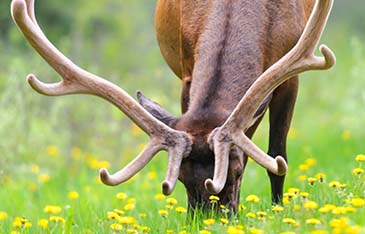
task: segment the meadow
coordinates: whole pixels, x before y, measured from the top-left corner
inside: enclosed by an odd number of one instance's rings
[[[98,168],[105,167],[114,172],[133,159],[148,140],[147,136],[114,107],[102,100],[91,96],[44,97],[34,92],[25,81],[25,75],[33,71],[43,80],[53,81],[57,79],[55,73],[31,50],[15,27],[9,26],[7,39],[0,38],[0,233],[130,233],[219,234],[263,233],[284,234],[301,233],[326,234],[348,234],[365,233],[365,89],[365,53],[364,36],[340,24],[330,23],[322,39],[337,55],[337,65],[329,71],[310,72],[301,75],[299,94],[293,121],[288,140],[289,170],[286,177],[285,192],[282,205],[273,206],[270,201],[270,186],[266,171],[250,160],[242,181],[240,211],[235,215],[219,203],[219,197],[211,196],[211,203],[222,211],[218,214],[214,212],[203,213],[198,211],[192,217],[187,213],[185,189],[180,182],[171,196],[166,197],[161,194],[161,182],[165,175],[167,160],[166,153],[160,153],[140,173],[124,184],[114,187],[102,185],[98,177]],[[92,0],[89,7],[76,16],[72,27],[83,29],[63,35],[55,30],[51,23],[45,29],[49,29],[51,38],[64,53],[70,56],[85,68],[110,79],[133,95],[138,88],[178,116],[179,108],[180,83],[163,62],[153,36],[152,3],[141,14],[139,10],[144,1],[127,1],[129,8],[121,8],[124,14],[109,13],[112,19],[122,23],[139,12],[137,20],[113,25],[96,16],[105,10]],[[266,116],[253,139],[263,149],[267,149],[268,123]],[[101,23],[94,31],[87,27],[89,18]],[[137,27],[147,21],[145,29]],[[106,37],[98,37],[99,33]]]

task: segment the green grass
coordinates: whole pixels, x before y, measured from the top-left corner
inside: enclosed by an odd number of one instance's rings
[[[55,98],[47,98],[34,93],[24,82],[25,73],[37,71],[44,80],[53,80],[54,75],[37,56],[12,52],[8,55],[2,55],[1,60],[7,62],[0,65],[0,134],[1,138],[0,175],[0,212],[0,233],[10,233],[14,230],[24,233],[183,233],[198,233],[204,230],[214,233],[261,233],[278,233],[291,231],[295,233],[365,233],[365,205],[349,204],[352,198],[365,199],[364,189],[365,177],[361,175],[355,176],[351,171],[356,168],[365,166],[355,160],[356,155],[364,153],[365,91],[365,60],[364,47],[356,37],[345,43],[347,39],[339,35],[333,38],[325,38],[336,53],[338,65],[329,72],[310,72],[302,76],[299,95],[291,132],[288,141],[289,169],[284,191],[295,188],[310,195],[305,199],[299,195],[283,207],[283,211],[277,212],[272,211],[269,183],[265,170],[250,161],[244,175],[241,193],[241,205],[246,207],[236,215],[207,213],[198,212],[192,217],[176,211],[176,207],[187,207],[184,187],[179,182],[172,196],[179,202],[168,209],[166,199],[156,200],[155,195],[160,193],[167,162],[165,153],[161,153],[131,181],[116,187],[107,187],[98,181],[98,168],[109,161],[111,171],[116,171],[132,159],[147,140],[130,122],[113,107],[94,97],[86,96],[74,96]],[[151,70],[133,74],[123,74],[123,80],[118,80],[109,72],[110,78],[131,92],[139,88],[156,98],[172,112],[178,113],[179,84],[177,79],[169,79],[170,72],[158,66],[151,65]],[[115,209],[124,210],[123,217],[132,217],[136,220],[123,218],[120,222],[131,221],[135,224],[124,224],[121,231],[112,230],[110,226],[118,221],[108,218],[108,213]],[[253,139],[265,150],[267,144],[268,126],[266,118]],[[325,173],[325,182],[316,181],[312,186],[307,180],[301,181],[299,177],[314,177],[319,173]],[[24,217],[33,225],[28,228],[14,227],[16,217]],[[342,208],[324,213],[318,210],[326,204],[332,204],[337,207],[355,207],[353,212],[348,208]],[[53,214],[45,212],[44,207],[52,205],[62,208],[61,213]],[[299,169],[310,158],[317,162],[305,171]],[[257,203],[246,202],[246,196],[256,194],[261,200]],[[328,185],[334,180],[347,185],[343,188],[333,188]],[[306,200],[312,200],[319,206],[312,209],[305,208]],[[57,223],[50,220],[51,216],[61,217],[66,223]],[[47,219],[49,223],[45,229],[38,225],[40,219]],[[283,218],[292,218],[299,226],[284,223]],[[316,218],[321,224],[305,224],[309,218]],[[72,200],[67,195],[74,190],[80,196]],[[106,70],[90,64],[89,69],[97,72]],[[115,197],[121,191],[129,196],[122,200]],[[332,220],[339,220],[342,226],[335,230]],[[207,218],[214,218],[215,223],[211,225],[203,224]],[[168,210],[168,216],[159,215],[159,210]],[[165,84],[163,89],[175,92],[161,92],[160,83]],[[229,224],[222,224],[220,218],[228,218]],[[265,212],[266,216],[259,218],[257,212]],[[161,82],[152,82],[150,74]],[[134,204],[133,209],[129,210],[127,204]],[[144,232],[142,226],[150,230]],[[357,230],[357,225],[363,229]]]

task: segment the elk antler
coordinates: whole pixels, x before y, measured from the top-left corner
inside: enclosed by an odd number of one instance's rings
[[[161,150],[167,150],[169,155],[167,174],[162,186],[164,194],[169,195],[173,190],[179,174],[179,170],[182,159],[190,153],[192,141],[188,134],[184,132],[178,131],[172,129],[155,118],[143,108],[130,96],[122,89],[108,81],[84,70],[79,67],[57,50],[42,32],[36,21],[34,11],[34,0],[12,0],[11,9],[13,19],[26,38],[33,47],[63,79],[60,83],[47,84],[40,81],[32,74],[28,75],[27,79],[32,88],[43,95],[55,96],[71,94],[90,94],[98,96],[110,102],[116,106],[122,111],[145,132],[152,138],[143,151],[131,162],[125,167],[113,175],[109,175],[106,169],[100,169],[100,177],[103,183],[109,185],[117,185],[129,179],[139,171],[152,159],[155,154]]]
[[[210,192],[215,194],[220,192],[223,188],[227,177],[229,154],[230,149],[233,145],[237,146],[259,164],[271,172],[277,175],[284,175],[287,170],[287,165],[284,157],[278,156],[274,159],[266,154],[260,149],[243,133],[251,126],[254,121],[254,115],[260,105],[269,94],[276,88],[287,80],[299,73],[309,70],[321,70],[328,69],[335,64],[335,57],[332,51],[323,44],[320,48],[324,58],[315,56],[314,52],[325,26],[334,0],[317,0],[311,15],[303,32],[295,47],[263,73],[254,83],[249,89],[223,125],[217,128],[210,134],[209,141],[215,152],[215,167],[213,180],[207,179],[205,183],[206,189]]]

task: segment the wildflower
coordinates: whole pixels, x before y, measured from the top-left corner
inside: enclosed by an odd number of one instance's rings
[[[302,192],[301,191],[300,196],[304,199],[308,198],[309,194],[308,192]]]
[[[57,223],[65,224],[65,219],[63,217],[57,216],[51,216],[49,219],[49,220],[54,222]]]
[[[336,208],[335,206],[330,204],[327,204],[317,210],[321,213],[327,213],[331,212],[334,208]]]
[[[308,171],[310,166],[306,164],[300,164],[299,166],[299,170],[302,171]]]
[[[68,197],[70,200],[74,200],[78,198],[79,196],[78,192],[74,191],[72,191],[68,193]]]
[[[151,229],[147,226],[140,226],[139,229],[144,232],[149,232],[150,230]]]
[[[313,218],[309,218],[311,219],[306,219],[306,224],[313,225],[320,225],[321,223],[321,221],[317,219]]]
[[[247,209],[246,208],[244,205],[239,205],[238,208],[239,213],[240,212]]]
[[[347,130],[344,130],[341,135],[341,138],[345,141],[350,139],[351,137],[351,131]]]
[[[280,212],[284,210],[284,208],[282,206],[276,205],[272,207],[272,211],[276,212]]]
[[[127,198],[129,196],[127,194],[123,192],[120,192],[116,194],[116,198],[119,200],[123,200]]]
[[[210,202],[213,203],[214,203],[220,200],[220,198],[218,196],[212,195],[209,197]]]
[[[2,211],[0,211],[0,221],[5,220],[8,216],[8,214],[6,212]]]
[[[50,176],[48,174],[42,173],[44,174],[40,174],[38,177],[38,181],[42,183],[45,183],[49,181],[50,180]]]
[[[31,192],[33,192],[37,190],[38,186],[34,183],[30,182],[32,183],[29,183],[28,188]]]
[[[254,195],[250,195],[246,197],[246,201],[249,202],[258,203],[260,199],[259,198],[258,196]]]
[[[117,214],[119,215],[123,215],[125,212],[122,210],[116,209],[112,210]]]
[[[45,213],[56,214],[60,213],[62,210],[62,208],[58,206],[48,205],[44,208],[44,211]]]
[[[264,232],[264,230],[255,228],[250,228],[250,234],[263,234]]]
[[[147,214],[145,213],[140,213],[139,216],[141,218],[146,218],[147,216]]]
[[[289,193],[299,194],[300,190],[297,188],[289,188],[288,190],[288,194]]]
[[[267,215],[267,213],[262,211],[259,211],[256,213],[258,217],[258,219],[264,219]]]
[[[221,218],[220,221],[223,225],[224,223],[224,225],[229,223],[229,220],[225,218]]]
[[[329,183],[329,187],[334,188],[339,188],[341,184],[340,182],[336,181],[332,181]]]
[[[356,161],[361,162],[365,161],[365,155],[363,154],[358,154],[355,159]]]
[[[181,213],[186,213],[187,211],[187,209],[181,206],[177,207],[176,207],[175,211],[176,209],[176,212]]]
[[[360,175],[364,173],[364,170],[360,168],[356,168],[352,170],[352,173],[355,175]]]
[[[291,231],[287,231],[283,232],[278,233],[280,234],[297,234],[295,232]]]
[[[297,211],[301,209],[301,206],[297,204],[295,204],[293,208],[296,212]]]
[[[19,234],[21,233],[17,230],[12,230],[10,234]]]
[[[209,226],[213,225],[215,223],[215,219],[210,218],[208,219],[203,220],[204,225]]]
[[[167,217],[168,215],[168,211],[166,210],[159,210],[158,213],[163,217]]]
[[[40,219],[38,222],[38,226],[39,226],[44,229],[47,229],[48,227],[48,220],[46,219]]]
[[[346,211],[345,207],[339,206],[341,207],[335,207],[332,211],[333,214],[346,214]]]
[[[329,227],[342,229],[348,226],[348,222],[346,218],[343,217],[339,219],[332,219],[329,224],[331,226]]]
[[[108,219],[119,219],[120,217],[120,215],[118,213],[114,212],[107,212],[107,215]]]
[[[167,198],[166,201],[168,204],[172,205],[172,206],[177,204],[178,201],[174,198]]]
[[[298,178],[300,181],[305,181],[307,178],[307,176],[305,175],[299,175]]]
[[[119,223],[128,225],[132,225],[137,223],[136,219],[134,217],[130,216],[121,216],[118,220]]]
[[[306,180],[310,183],[309,184],[313,186],[314,184],[318,179],[314,177],[310,177]]]
[[[351,206],[345,206],[345,212],[348,213],[352,213],[356,212],[356,208],[355,208]]]
[[[151,171],[147,173],[147,178],[150,180],[155,180],[157,177],[157,173],[155,171]]]
[[[312,158],[308,158],[305,160],[305,164],[309,166],[309,167],[314,166],[317,162],[315,158],[311,157]]]
[[[285,218],[281,221],[284,223],[289,224],[295,227],[299,226],[298,222],[294,219],[290,218]]]
[[[318,173],[314,176],[319,180],[319,182],[323,183],[325,179],[326,175],[323,173]]]
[[[304,203],[304,208],[312,210],[317,208],[318,206],[318,204],[316,202],[312,201],[308,201]]]
[[[340,183],[339,186],[340,189],[344,189],[347,185],[348,184]]]
[[[365,204],[365,200],[361,198],[354,198],[350,201],[350,205],[351,204],[356,207],[363,207]]]
[[[58,155],[59,151],[58,147],[54,145],[51,145],[47,147],[47,151],[48,155],[54,157]]]
[[[135,208],[135,204],[133,203],[129,203],[125,205],[124,208],[125,211],[129,211]]]
[[[208,230],[204,229],[205,230],[202,230],[198,233],[203,234],[210,234],[212,233]]]
[[[313,230],[309,233],[312,234],[326,234],[329,232],[327,230],[317,229],[315,230]]]
[[[34,164],[31,166],[31,172],[35,174],[38,174],[40,170],[40,167],[38,165]]]
[[[252,212],[248,212],[246,215],[246,217],[250,218],[254,218],[252,219],[256,218],[256,214]]]
[[[242,226],[229,226],[227,229],[227,234],[244,234],[244,231]]]
[[[137,230],[133,229],[127,229],[126,232],[132,234],[136,234],[139,232]]]
[[[123,229],[123,226],[122,225],[117,223],[114,223],[110,225],[110,227],[112,230],[119,231]]]
[[[165,195],[163,194],[156,194],[155,197],[156,200],[163,200],[165,197]]]
[[[173,234],[174,232],[174,231],[170,229],[171,230],[166,230],[166,234]]]
[[[23,217],[15,217],[15,218],[12,223],[12,226],[15,227],[24,228],[28,228],[32,226],[32,225],[29,221],[29,220]]]
[[[169,210],[172,210],[173,208],[173,206],[169,205],[165,205],[165,208]]]

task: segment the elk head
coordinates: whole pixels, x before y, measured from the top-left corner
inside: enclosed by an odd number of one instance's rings
[[[327,20],[333,0],[318,0],[309,19],[302,35],[294,48],[257,78],[232,112],[222,116],[218,115],[209,122],[201,122],[199,118],[192,117],[189,111],[179,118],[171,116],[157,104],[138,93],[139,104],[122,89],[102,78],[83,70],[72,62],[53,46],[43,33],[37,23],[34,12],[34,0],[13,0],[11,5],[12,17],[26,38],[33,47],[44,59],[63,79],[60,83],[46,84],[37,79],[35,75],[31,74],[27,76],[27,80],[33,89],[42,94],[52,96],[72,94],[90,94],[98,96],[114,104],[145,132],[150,136],[150,141],[138,156],[124,168],[112,175],[105,169],[100,169],[100,177],[103,183],[109,185],[117,185],[129,179],[144,167],[158,151],[164,150],[168,152],[168,167],[165,180],[162,184],[162,190],[165,195],[171,194],[179,177],[187,189],[190,205],[194,206],[201,202],[207,202],[210,194],[219,194],[223,203],[228,204],[235,210],[239,201],[239,187],[245,161],[243,153],[249,155],[252,159],[272,173],[278,175],[284,175],[288,168],[285,160],[282,156],[271,157],[258,148],[245,134],[257,119],[260,107],[265,100],[275,88],[295,75],[308,70],[328,69],[335,64],[335,58],[332,52],[325,46],[320,47],[324,58],[313,55]]]

